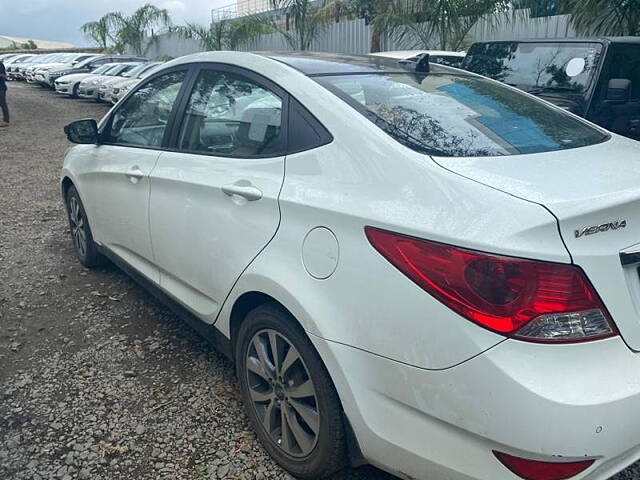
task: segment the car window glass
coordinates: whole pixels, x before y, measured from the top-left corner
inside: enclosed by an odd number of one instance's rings
[[[547,42],[496,42],[474,44],[468,52],[463,64],[465,69],[517,87],[532,93],[538,93],[541,89],[574,93],[583,93],[588,89],[597,69],[603,46],[599,43]],[[566,66],[574,64],[577,59],[584,60],[584,67],[574,75],[570,75]]]
[[[239,157],[264,156],[277,153],[282,151],[281,115],[282,109],[282,100],[272,92],[244,77],[230,73],[208,70],[201,73],[192,91],[183,120],[178,144],[179,148],[188,151]]]
[[[511,155],[554,151],[585,146],[606,140],[608,135],[562,112],[518,91],[479,77],[433,73],[428,75],[404,74],[376,74],[317,77],[313,78],[351,105],[395,139],[416,151],[437,155],[458,157]]]
[[[607,68],[606,81],[613,78],[620,79],[627,79],[632,82],[631,89],[631,99],[640,99],[640,45],[624,44],[612,44],[609,50],[608,69]]]
[[[114,114],[108,139],[112,143],[137,146],[153,146],[160,147],[169,117],[185,76],[185,71],[177,71],[168,73],[155,78],[144,85],[131,96],[126,101]]]

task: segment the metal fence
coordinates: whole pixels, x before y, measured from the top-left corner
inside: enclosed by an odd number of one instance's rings
[[[481,19],[470,31],[469,40],[476,41],[536,38],[573,37],[577,34],[570,24],[570,15],[560,15],[530,19],[528,15],[524,14],[514,18],[510,15],[505,15],[502,21],[496,23]],[[312,44],[310,50],[314,51],[357,54],[365,54],[370,52],[371,36],[371,26],[366,24],[363,18],[338,22],[333,24],[319,34]],[[148,44],[146,55],[152,58],[162,55],[169,55],[175,57],[203,50],[197,41],[182,38],[175,34],[165,34],[157,37]],[[291,49],[280,33],[270,33],[253,38],[241,46],[240,50],[249,51],[286,51]],[[398,50],[416,48],[412,44],[383,36],[382,41],[383,50]]]

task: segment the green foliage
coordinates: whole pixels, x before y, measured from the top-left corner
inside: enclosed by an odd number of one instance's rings
[[[145,38],[154,39],[158,31],[170,25],[171,21],[167,10],[159,8],[151,4],[145,4],[130,15],[126,15],[119,11],[107,13],[97,21],[87,22],[81,26],[81,32],[105,52],[124,53],[127,47],[131,48],[136,54],[140,55],[144,54]]]
[[[31,39],[26,42],[21,44],[21,48],[29,50],[34,50],[38,48],[37,44],[32,40]]]
[[[249,16],[236,19],[222,20],[216,22],[212,22],[208,27],[192,23],[188,23],[184,26],[176,26],[170,30],[185,38],[193,39],[199,42],[204,50],[208,51],[221,50],[235,50],[245,41],[251,38],[264,33],[270,33],[272,30],[266,23],[256,16]]]
[[[640,35],[640,0],[566,0],[569,10],[572,15],[571,22],[579,33],[585,35],[606,35],[617,36],[624,35],[635,36]]]
[[[167,10],[159,8],[151,4],[145,4],[139,8],[130,15],[126,15],[120,12],[112,12],[106,15],[107,21],[110,27],[115,33],[115,50],[122,54],[128,46],[137,54],[140,55],[144,54],[145,38],[155,39],[157,31],[170,26],[171,21]]]
[[[375,28],[393,35],[400,41],[406,43],[408,47],[429,49],[458,50],[469,42],[468,36],[469,32],[479,19],[483,18],[492,23],[497,22],[509,8],[510,2],[503,0],[408,0],[404,2],[388,2],[383,10],[376,15],[373,21]]]
[[[328,2],[324,0],[270,0],[273,8],[279,10],[284,14],[286,21],[284,25],[266,14],[261,17],[264,24],[273,30],[281,34],[292,49],[305,51],[309,49],[313,40],[337,18],[341,4],[337,1]]]
[[[110,26],[108,15],[105,15],[98,20],[85,23],[80,28],[83,34],[100,48],[105,51],[108,47],[109,43],[113,41],[113,38]]]

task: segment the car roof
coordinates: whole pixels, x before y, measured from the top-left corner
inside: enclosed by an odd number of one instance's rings
[[[196,53],[180,57],[164,64],[166,69],[181,65],[197,63],[219,63],[235,65],[243,65],[249,68],[251,64],[256,64],[257,59],[272,61],[277,64],[285,65],[311,77],[315,76],[378,73],[406,73],[411,71],[401,65],[398,60],[380,56],[360,55],[349,55],[330,53],[302,52],[250,52],[228,51],[211,51]],[[435,73],[450,73],[459,75],[476,76],[476,74],[447,66],[430,63],[430,72]]]
[[[503,40],[474,42],[477,43],[483,44],[494,43],[572,43],[629,43],[640,44],[640,37],[636,36],[604,36],[600,37],[574,37],[552,38],[540,38]]]
[[[381,56],[359,55],[349,55],[326,53],[300,52],[278,52],[268,53],[260,52],[259,54],[288,65],[310,76],[368,73],[404,73],[408,71],[397,60]],[[430,64],[432,71],[450,71],[450,69],[434,64]]]

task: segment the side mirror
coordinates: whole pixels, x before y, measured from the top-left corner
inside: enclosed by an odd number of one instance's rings
[[[73,143],[82,144],[97,144],[99,137],[97,123],[95,119],[82,119],[73,122],[64,127],[64,131],[69,141]]]
[[[628,79],[610,79],[608,85],[606,96],[606,100],[611,102],[620,103],[626,103],[629,99],[631,91],[632,82]]]

